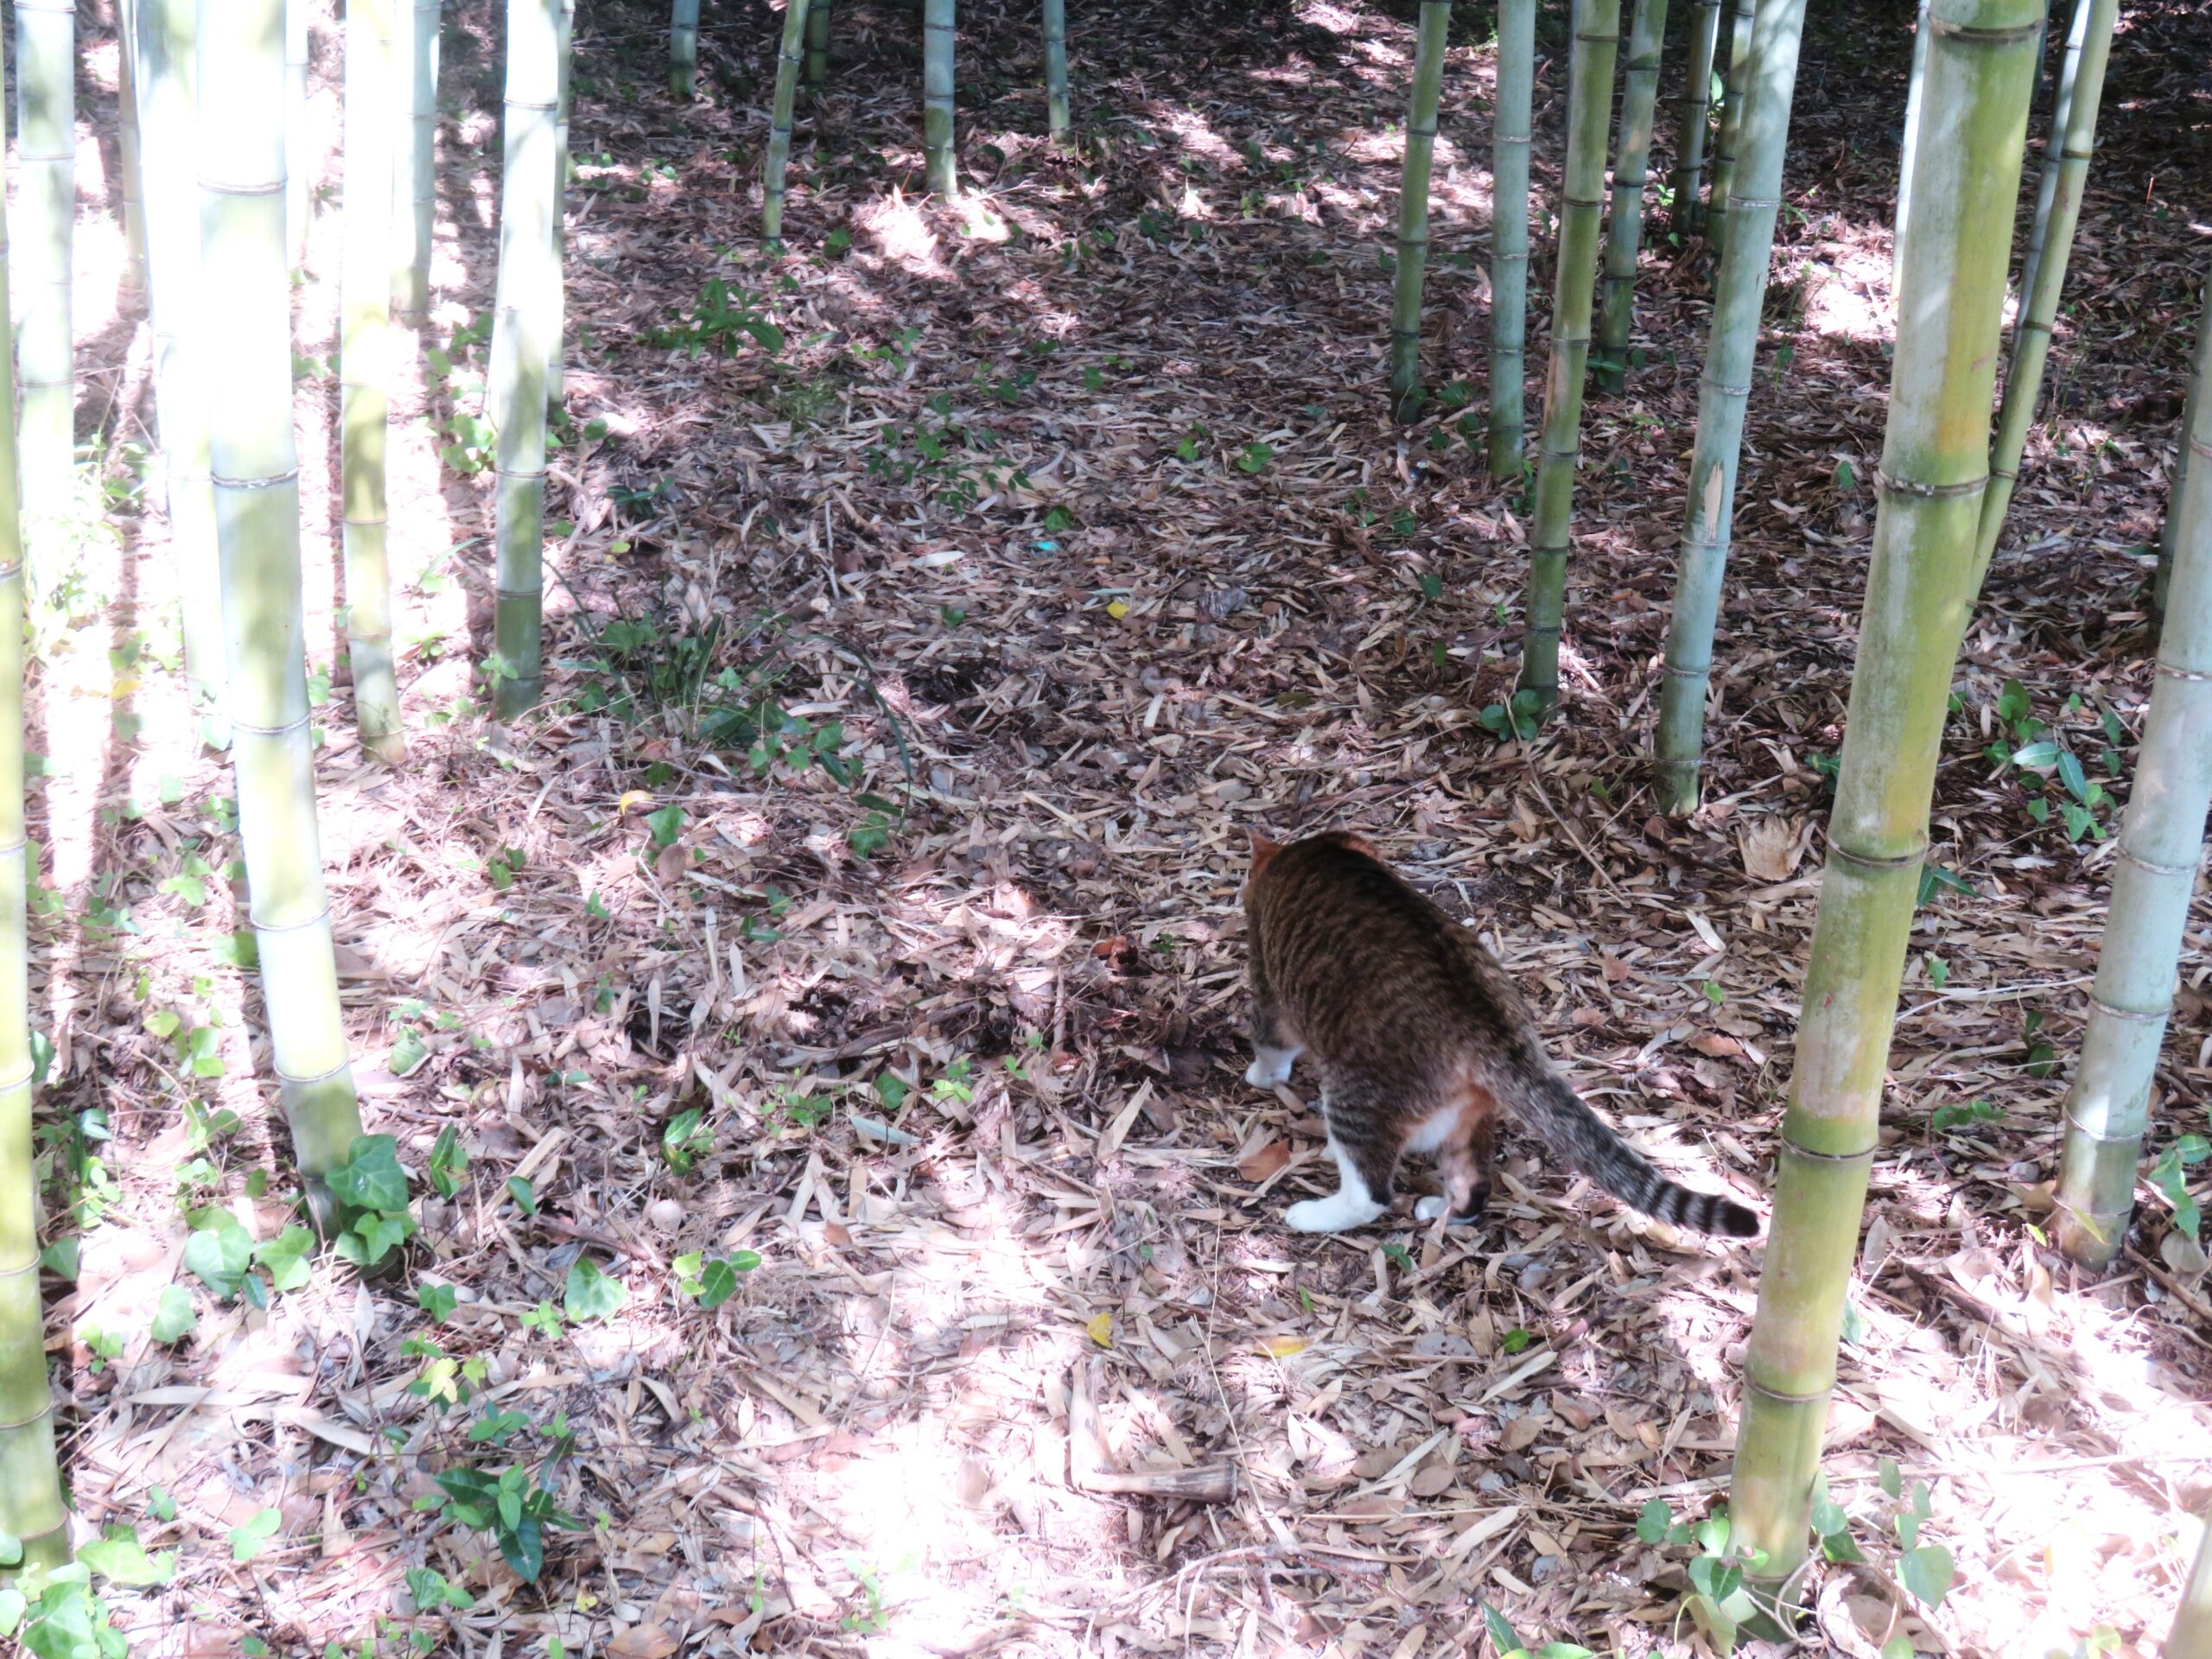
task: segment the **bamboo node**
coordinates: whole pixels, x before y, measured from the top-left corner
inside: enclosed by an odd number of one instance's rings
[[[1807,1147],[1788,1138],[1786,1133],[1782,1142],[1783,1155],[1813,1160],[1831,1166],[1840,1166],[1853,1162],[1871,1161],[1877,1148],[1870,1146],[1859,1151],[1847,1153],[1828,1153]]]
[[[1872,855],[1859,854],[1843,847],[1831,837],[1828,843],[1829,856],[1875,872],[1891,872],[1911,868],[1924,860],[1928,843],[1923,839],[1918,847],[1907,853],[1895,855]]]
[[[2156,664],[2156,672],[2161,676],[2184,682],[2202,682],[2212,681],[2212,672],[2184,669],[2161,662]],[[2212,452],[2208,452],[2208,459],[2212,459]]]
[[[1923,499],[1955,499],[1970,497],[1986,491],[1988,480],[1988,474],[1966,481],[1945,485],[1924,484],[1895,478],[1878,467],[1874,474],[1877,488],[1886,492]]]
[[[1670,663],[1662,663],[1661,671],[1663,676],[1683,680],[1702,680],[1709,678],[1711,672],[1710,664],[1701,667],[1679,666]]]
[[[1604,197],[1590,200],[1585,200],[1567,196],[1564,198],[1564,206],[1573,208],[1580,208],[1595,211],[1602,209],[1605,204]]]
[[[257,918],[249,917],[257,934],[277,935],[302,931],[327,924],[330,913],[327,900],[321,908],[306,918],[289,924],[275,925],[264,924]]]
[[[1833,1392],[1834,1383],[1811,1393],[1793,1393],[1770,1388],[1747,1376],[1744,1385],[1746,1389],[1782,1404],[1796,1406],[1818,1404],[1825,1402]]]
[[[274,727],[258,726],[233,718],[231,722],[233,733],[266,738],[285,737],[305,729],[312,723],[312,713],[283,725]]]
[[[2212,460],[2212,444],[2192,437],[2189,442],[2189,448],[2192,453]]]
[[[26,1418],[11,1421],[0,1421],[0,1435],[29,1427],[52,1415],[54,1408],[52,1395],[49,1388],[46,1406]]]
[[[2027,41],[2040,33],[2044,26],[2042,22],[1995,28],[1961,24],[1931,15],[1927,21],[1934,37],[1956,40],[1969,45],[2006,45]]]
[[[2093,995],[2090,1000],[2091,1009],[2097,1014],[2119,1020],[2139,1023],[2157,1023],[2165,1021],[2170,1016],[2171,1005],[2152,1011],[2124,1009],[2106,1002]]]
[[[296,467],[283,473],[250,479],[235,479],[211,473],[211,482],[213,487],[243,491],[256,491],[296,484],[299,478],[299,469]]]
[[[2139,1128],[2133,1132],[2116,1135],[2083,1124],[2075,1116],[2070,1102],[2062,1116],[2067,1133],[2079,1135],[2083,1139],[2099,1145],[2140,1144],[2142,1131]],[[2095,1215],[2105,1213],[2090,1209],[2086,1213]],[[2126,1214],[2126,1211],[2120,1211],[2111,1214]],[[2071,1209],[2078,1206],[2066,1205]]]
[[[2149,874],[2170,877],[2193,875],[2196,868],[2196,861],[2183,865],[2169,866],[2153,862],[2134,853],[2123,845],[2119,850],[2118,856],[2120,861],[2132,864]]]
[[[1617,47],[1624,37],[1618,33],[1609,35],[1590,34],[1578,32],[1573,36],[1576,41],[1593,45],[1612,45]]]
[[[350,1061],[342,1059],[337,1065],[320,1073],[302,1076],[285,1073],[280,1066],[274,1067],[281,1089],[308,1086],[325,1082],[345,1074],[349,1070]]]

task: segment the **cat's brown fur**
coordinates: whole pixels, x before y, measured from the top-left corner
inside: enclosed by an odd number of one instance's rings
[[[1285,1218],[1300,1230],[1335,1231],[1367,1224],[1389,1209],[1395,1167],[1405,1151],[1434,1152],[1446,1191],[1441,1199],[1421,1199],[1416,1215],[1471,1220],[1486,1205],[1499,1118],[1510,1112],[1556,1154],[1636,1209],[1693,1230],[1751,1236],[1759,1225],[1751,1211],[1722,1197],[1693,1192],[1666,1179],[1589,1108],[1548,1062],[1525,1003],[1478,939],[1395,874],[1358,836],[1335,831],[1281,846],[1254,832],[1252,870],[1245,887],[1255,1059],[1246,1077],[1262,1087],[1282,1081],[1301,1052],[1317,1068],[1342,1189],[1331,1197],[1292,1205]]]

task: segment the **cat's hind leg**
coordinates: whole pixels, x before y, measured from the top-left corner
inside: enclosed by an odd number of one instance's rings
[[[1494,1097],[1480,1088],[1470,1088],[1452,1130],[1438,1146],[1438,1167],[1446,1189],[1442,1195],[1419,1198],[1414,1210],[1417,1219],[1430,1222],[1443,1215],[1455,1224],[1471,1223],[1482,1217],[1491,1194],[1491,1166],[1496,1147],[1498,1108]]]
[[[1255,1057],[1243,1077],[1252,1086],[1271,1089],[1289,1080],[1293,1064],[1304,1047],[1290,1032],[1278,1007],[1268,998],[1255,995],[1252,1016],[1252,1029]]]
[[[1339,1232],[1369,1224],[1389,1211],[1402,1135],[1388,1115],[1358,1092],[1348,1096],[1324,1096],[1324,1114],[1330,1125],[1329,1146],[1339,1172],[1339,1190],[1327,1197],[1292,1205],[1284,1214],[1291,1229],[1305,1232]]]

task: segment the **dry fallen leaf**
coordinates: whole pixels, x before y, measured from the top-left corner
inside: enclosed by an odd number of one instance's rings
[[[624,1630],[613,1637],[608,1645],[608,1652],[620,1659],[664,1659],[677,1651],[680,1644],[678,1639],[664,1626],[658,1624],[640,1624]]]
[[[1110,1312],[1101,1312],[1091,1318],[1086,1324],[1087,1332],[1095,1344],[1103,1348],[1110,1347],[1112,1343],[1112,1316]]]
[[[1256,1184],[1265,1182],[1285,1167],[1291,1160],[1287,1146],[1282,1141],[1270,1139],[1237,1165],[1237,1172],[1244,1179]]]
[[[1260,1351],[1275,1358],[1285,1358],[1302,1351],[1310,1345],[1306,1338],[1287,1335],[1277,1335],[1263,1338],[1259,1344]]]
[[[1738,831],[1738,844],[1745,873],[1754,879],[1764,881],[1782,881],[1794,874],[1802,855],[1802,841],[1796,825],[1785,817],[1776,815],[1745,821]]]

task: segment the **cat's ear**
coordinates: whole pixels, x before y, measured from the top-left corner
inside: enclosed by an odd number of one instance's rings
[[[1281,844],[1267,836],[1264,831],[1255,826],[1249,829],[1251,849],[1252,868],[1255,873],[1263,870],[1281,849]]]
[[[1380,861],[1382,857],[1372,843],[1357,831],[1340,832],[1338,837],[1339,844],[1347,849]]]

